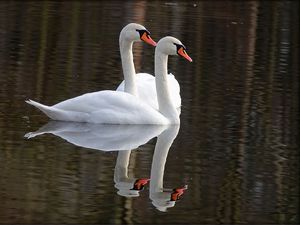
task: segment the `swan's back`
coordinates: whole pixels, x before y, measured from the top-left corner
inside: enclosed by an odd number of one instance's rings
[[[46,106],[31,100],[26,102],[38,108],[42,111],[49,117],[54,120],[95,123],[102,124],[167,124],[170,122],[163,115],[153,108],[132,95],[124,92],[108,91],[97,92],[89,93],[64,101],[52,106]]]

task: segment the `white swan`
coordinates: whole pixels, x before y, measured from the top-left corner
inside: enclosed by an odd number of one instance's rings
[[[180,124],[179,116],[170,96],[167,75],[167,67],[168,55],[180,55],[190,61],[192,60],[187,54],[183,45],[179,40],[173,37],[164,37],[159,41],[155,50],[155,77],[158,103],[159,107],[158,111],[153,108],[135,96],[132,95],[125,92],[111,91],[102,91],[86,94],[70,99],[64,101],[52,106],[47,106],[31,100],[27,100],[26,102],[36,107],[45,113],[49,117],[54,120],[108,124]]]
[[[149,36],[150,33],[141,25],[134,23],[130,23],[122,29],[120,33],[119,42],[120,51],[123,71],[124,79],[118,87],[116,91],[124,91],[139,97],[143,101],[148,104],[152,106],[153,108],[158,109],[157,95],[155,85],[155,78],[153,75],[146,73],[140,73],[136,74],[133,61],[132,46],[134,41],[142,40],[150,44],[155,46],[156,44]],[[181,106],[180,87],[178,82],[172,74],[167,75],[168,83],[170,90],[170,96],[172,101],[176,108],[182,107]]]

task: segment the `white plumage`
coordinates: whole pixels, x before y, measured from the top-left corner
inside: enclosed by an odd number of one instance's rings
[[[137,87],[138,97],[139,98],[144,102],[148,104],[153,108],[158,110],[158,105],[156,88],[155,83],[155,77],[152,75],[145,73],[137,73],[135,78]],[[170,91],[171,99],[176,108],[180,108],[181,106],[180,87],[178,82],[174,76],[174,75],[170,73],[170,74],[167,75],[168,83]],[[120,85],[118,86],[117,91],[124,91],[125,81],[122,81]]]
[[[168,124],[168,120],[156,110],[136,97],[127,93],[107,90],[97,92],[89,93],[70,99],[64,101],[52,106],[47,106],[31,100],[26,101],[27,103],[32,105],[44,112],[48,117],[54,120],[65,121],[83,122],[103,124]]]
[[[155,80],[159,111],[155,109],[134,95],[125,92],[115,91],[102,91],[89,93],[70,99],[64,101],[52,106],[47,106],[31,100],[26,101],[27,103],[32,105],[39,109],[49,117],[54,120],[81,122],[108,124],[180,124],[179,114],[170,96],[167,74],[167,65],[168,55],[176,55],[178,46],[183,46],[181,42],[177,39],[172,37],[164,37],[158,43],[155,52]],[[185,58],[189,58],[186,53]]]

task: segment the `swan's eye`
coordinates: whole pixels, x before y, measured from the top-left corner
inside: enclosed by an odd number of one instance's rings
[[[181,49],[179,48],[183,48],[184,52],[186,50],[185,46],[181,44],[173,43],[177,48],[177,52]]]
[[[136,29],[137,33],[138,32],[140,36],[141,37],[143,33],[142,30],[140,30]]]
[[[141,39],[141,37],[145,34],[148,38],[150,36],[150,32],[146,30],[141,30],[137,29],[136,30],[139,34]]]
[[[176,50],[179,55],[179,53],[180,49],[184,47],[183,46],[179,44],[175,43],[172,43],[176,46],[177,50]]]

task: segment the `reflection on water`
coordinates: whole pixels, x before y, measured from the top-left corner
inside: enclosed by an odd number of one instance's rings
[[[170,126],[158,136],[157,141],[154,152],[152,164],[151,168],[150,185],[150,199],[152,200],[152,204],[160,211],[165,212],[169,208],[175,206],[175,202],[183,192],[187,188],[181,188],[181,193],[179,188],[167,189],[163,188],[163,182],[164,170],[169,150],[173,142],[177,135],[179,130],[179,126]],[[178,195],[174,197],[177,193]]]
[[[123,150],[134,149],[146,143],[151,139],[159,135],[165,128],[165,126],[153,125],[110,125],[100,124],[80,123],[70,122],[54,121],[50,121],[45,125],[41,127],[38,131],[34,132],[29,132],[24,136],[29,139],[43,134],[48,133],[58,136],[73,144],[81,147],[88,148],[105,151]]]
[[[169,189],[163,188],[163,183],[164,169],[166,162],[168,152],[173,142],[177,135],[179,130],[179,126],[169,126],[158,136],[157,140],[152,161],[150,178],[128,178],[128,168],[131,150],[125,151],[120,151],[117,158],[114,175],[115,187],[118,188],[118,194],[122,196],[131,197],[135,197],[139,196],[139,192],[147,183],[150,179],[150,185],[149,196],[152,201],[152,204],[160,211],[165,212],[167,208],[174,207],[176,202],[187,188],[187,185],[182,188],[175,188]]]
[[[114,171],[114,182],[120,196],[131,197],[138,197],[139,193],[150,180],[150,189],[149,194],[153,205],[159,210],[165,212],[167,208],[175,206],[175,203],[187,188],[183,188],[163,189],[163,183],[164,169],[168,152],[172,144],[178,133],[179,129],[178,125],[169,126],[149,125],[104,125],[84,123],[61,122],[55,121],[51,121],[35,132],[26,133],[25,137],[30,138],[49,133],[60,137],[77,146],[105,151],[119,151],[118,154]],[[131,153],[131,149],[136,149],[141,145],[145,144],[154,137],[157,137],[157,142],[155,146],[151,169],[151,174],[150,178],[128,178],[128,169]]]
[[[194,1],[111,1],[87,2],[83,1],[43,2],[1,1],[0,6],[0,166],[0,221],[6,223],[99,223],[122,224],[145,223],[205,223],[248,223],[252,224],[299,223],[299,8],[299,1],[239,1]],[[169,69],[180,83],[182,102],[180,130],[169,151],[157,151],[152,135],[172,139],[164,129],[148,136],[142,131],[140,135],[145,135],[141,142],[127,131],[119,134],[119,138],[109,144],[110,136],[100,142],[112,148],[122,147],[127,150],[119,152],[106,152],[94,150],[93,140],[99,138],[98,128],[81,129],[77,134],[72,132],[72,127],[56,125],[49,130],[62,129],[54,135],[63,136],[43,135],[29,140],[23,135],[38,129],[49,120],[38,111],[26,105],[23,100],[31,98],[50,105],[87,92],[116,88],[122,79],[118,42],[119,31],[129,22],[137,22],[146,26],[156,41],[166,35],[176,36],[187,46],[194,63],[178,62],[179,57],[169,57]],[[119,155],[123,170],[120,178],[125,180],[156,177],[159,190],[152,189],[151,182],[145,186],[137,199],[118,195],[114,177],[116,163]],[[133,45],[136,71],[153,73],[153,47],[139,43]],[[163,196],[175,188],[182,188],[186,184],[189,188],[175,206],[162,213],[152,203],[158,204],[154,196]],[[152,163],[157,165],[153,173]]]

